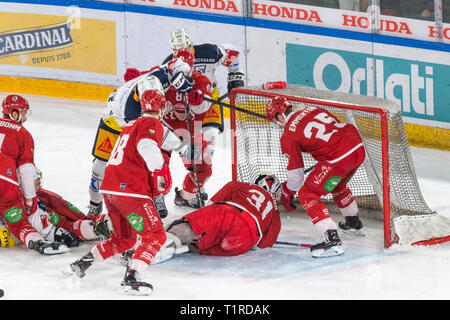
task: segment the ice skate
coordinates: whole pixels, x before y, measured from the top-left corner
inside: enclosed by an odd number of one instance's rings
[[[363,231],[363,225],[361,221],[358,216],[346,216],[344,221],[339,222],[338,225],[339,227],[344,233],[355,236],[365,236],[364,232]]]
[[[342,243],[337,233],[337,230],[328,230],[322,235],[321,242],[311,246],[310,251],[311,249],[311,255],[316,258],[321,257],[328,257],[340,255],[344,253],[344,251],[342,248]]]
[[[141,281],[138,274],[136,270],[130,269],[127,267],[126,273],[124,278],[121,283],[121,292],[125,294],[134,295],[149,295],[153,292],[153,287],[151,284]]]
[[[70,264],[68,269],[62,272],[66,275],[71,276],[76,275],[77,277],[82,278],[86,275],[86,271],[92,264],[94,260],[94,258],[91,252],[90,252],[85,255],[71,264]]]
[[[49,255],[61,254],[69,251],[69,249],[65,244],[57,242],[53,242],[42,240],[34,241],[30,240],[28,244],[28,248],[36,251],[40,253],[40,254]]]
[[[201,203],[200,203],[198,199],[198,196],[196,195],[192,198],[188,200],[184,199],[181,195],[179,188],[175,188],[175,197],[174,201],[175,205],[182,207],[189,207],[197,209],[202,207],[205,205]],[[206,192],[200,192],[201,200],[203,202],[208,199],[208,196]]]
[[[88,217],[95,216],[99,216],[102,211],[102,203],[95,203],[91,201],[90,200],[90,204],[88,206],[88,211],[87,215]]]

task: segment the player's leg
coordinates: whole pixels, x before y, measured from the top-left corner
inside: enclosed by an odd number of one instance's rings
[[[189,159],[182,159],[185,166],[189,171],[184,179],[182,188],[180,191],[177,187],[175,190],[176,195],[174,201],[177,206],[200,208],[200,204],[197,197],[198,190],[197,189],[197,178],[200,189],[200,193],[202,200],[208,200],[208,195],[203,189],[205,184],[212,174],[212,165],[206,142],[201,135],[200,137],[194,140],[201,144],[200,150],[202,155],[201,159],[195,160],[196,170],[194,173],[192,161]]]
[[[348,157],[335,164],[337,173],[338,171],[343,178],[337,185],[332,192],[333,200],[341,212],[345,219],[345,220],[338,223],[339,228],[344,232],[353,235],[364,236],[363,228],[363,224],[358,215],[358,207],[351,191],[348,185],[348,183],[359,167],[364,161],[365,153],[363,148],[361,148]]]
[[[203,120],[202,128],[203,134],[207,143],[208,149],[212,159],[215,150],[216,140],[219,135],[223,132],[224,128],[223,112],[223,108],[216,104],[213,104],[209,110],[207,111]],[[216,86],[211,93],[213,99],[217,100],[220,96],[220,95]]]
[[[104,175],[107,162],[109,159],[112,151],[120,133],[121,129],[115,121],[110,116],[111,120],[106,121],[101,120],[97,131],[92,151],[94,158],[92,168],[91,180],[89,188],[90,201],[87,216],[96,216],[100,214],[102,210],[103,197],[99,192]]]
[[[319,162],[307,177],[303,186],[299,191],[298,195],[300,203],[310,218],[315,227],[322,236],[322,241],[311,247],[311,252],[314,257],[319,257],[337,255],[344,253],[341,246],[342,243],[337,232],[337,225],[331,218],[329,214],[328,209],[321,200],[321,197],[333,191],[334,188],[342,178],[335,175],[334,167],[326,161]]]
[[[116,254],[124,252],[132,248],[136,243],[136,235],[132,231],[127,219],[122,212],[128,212],[128,208],[126,211],[122,208],[132,207],[135,200],[125,197],[106,194],[105,197],[105,205],[108,211],[108,215],[113,229],[112,233],[108,239],[99,243],[91,249],[88,253],[81,257],[71,264],[66,272],[68,274],[74,274],[81,278],[85,276],[87,269],[91,267],[92,264],[101,262]]]
[[[136,233],[140,239],[140,243],[135,250],[128,264],[125,276],[121,284],[123,292],[131,294],[150,294],[153,289],[152,285],[140,280],[140,276],[150,264],[166,241],[166,233],[158,213],[151,200],[141,201],[139,206],[132,210],[127,219],[134,233]]]
[[[166,218],[168,214],[168,211],[165,202],[165,198],[164,194],[163,194],[156,196],[153,198],[154,204],[156,208],[161,219]],[[162,149],[162,154],[164,159],[164,163],[168,165],[170,164],[171,154],[170,152],[163,150]]]

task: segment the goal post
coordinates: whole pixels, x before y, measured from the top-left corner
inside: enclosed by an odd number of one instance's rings
[[[356,126],[361,136],[366,152],[366,159],[350,181],[349,186],[355,198],[361,215],[383,220],[384,230],[384,245],[389,248],[393,243],[408,244],[432,244],[450,240],[450,220],[440,216],[429,208],[420,191],[403,123],[400,107],[393,102],[386,99],[328,91],[297,85],[288,85],[285,89],[265,90],[260,87],[251,86],[233,89],[230,95],[230,104],[249,111],[249,113],[234,110],[230,110],[232,157],[232,180],[237,181],[253,182],[263,170],[273,172],[283,182],[286,178],[287,158],[281,154],[280,139],[283,130],[263,118],[250,114],[254,113],[265,115],[266,104],[272,98],[279,95],[286,97],[294,107],[316,106],[327,110],[336,116],[340,121],[350,123]],[[316,161],[308,154],[303,153],[305,169],[314,165]],[[329,208],[334,206],[331,195],[322,198]]]

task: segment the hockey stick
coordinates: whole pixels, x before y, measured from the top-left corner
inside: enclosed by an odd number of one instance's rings
[[[266,119],[266,116],[262,114],[257,113],[252,111],[241,108],[233,105],[209,98],[205,96],[204,95],[203,100],[204,100],[221,106],[224,107],[240,112],[248,114],[253,116],[258,117],[262,119]]]
[[[226,96],[227,96],[227,94],[216,100],[212,99],[205,96],[204,95],[203,100],[229,108],[239,112],[241,112],[258,117],[266,120],[266,116],[258,113],[241,108],[233,105],[221,102],[220,100]],[[307,173],[314,169],[315,165],[312,166],[304,170],[304,173]]]
[[[282,241],[276,241],[275,244],[285,245],[294,246],[300,247],[309,248],[313,245],[309,244],[303,243],[298,243]]]
[[[191,133],[191,126],[190,111],[190,107],[188,101],[188,97],[186,93],[185,96],[185,106],[188,129],[190,137],[191,151],[191,162],[194,173],[194,176],[197,188],[197,199],[201,208],[204,207],[204,203],[202,198],[201,197],[201,193],[200,186],[198,178],[197,167],[194,158],[194,146],[193,137]]]

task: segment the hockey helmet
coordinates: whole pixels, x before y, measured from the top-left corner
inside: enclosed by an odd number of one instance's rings
[[[281,190],[281,184],[279,180],[275,177],[275,175],[269,172],[264,172],[260,174],[260,176],[255,180],[255,184],[261,187],[270,193],[273,197],[277,198],[280,194]]]
[[[188,49],[179,49],[174,55],[174,59],[180,59],[187,63],[190,66],[191,70],[195,62],[195,57],[192,51]]]
[[[187,47],[192,47],[192,42],[191,38],[183,27],[178,29],[175,29],[171,34],[169,41],[172,49],[174,52],[180,49],[189,48]]]
[[[276,96],[267,103],[266,110],[266,117],[269,122],[271,122],[278,119],[275,117],[279,114],[285,115],[284,114],[284,113],[291,105],[287,99],[285,97],[281,96]]]
[[[19,121],[21,117],[20,113],[26,112],[25,113],[30,109],[28,101],[26,99],[19,95],[11,94],[13,95],[9,95],[3,100],[2,105],[2,110],[4,115],[11,115],[12,111],[15,110],[20,114]]]
[[[141,79],[137,85],[137,89],[141,106],[142,111],[160,111],[164,108],[166,101],[163,87],[160,81],[157,77],[151,75],[142,79]]]

